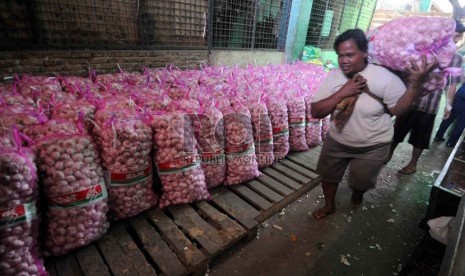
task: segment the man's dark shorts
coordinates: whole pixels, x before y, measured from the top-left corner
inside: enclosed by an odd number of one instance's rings
[[[386,143],[365,147],[354,147],[343,145],[328,136],[325,140],[323,145],[317,167],[317,172],[321,177],[323,181],[340,183],[348,166],[349,168],[349,174],[348,183],[351,188],[361,191],[366,191],[375,187],[378,175],[389,155],[390,143]]]
[[[401,117],[397,117],[394,126],[394,132],[393,143],[402,143],[406,136],[410,131],[410,136],[408,142],[416,148],[423,149],[428,149],[429,147],[431,136],[434,126],[435,114],[431,114],[419,111],[411,111],[406,115]]]

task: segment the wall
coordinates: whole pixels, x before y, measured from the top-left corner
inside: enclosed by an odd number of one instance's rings
[[[0,51],[0,79],[15,73],[19,74],[48,75],[78,75],[83,76],[88,73],[89,68],[97,71],[97,73],[111,73],[118,70],[117,63],[123,70],[130,71],[140,71],[142,66],[149,67],[162,67],[173,64],[181,68],[195,68],[201,63],[208,64],[208,50],[100,50],[52,50],[48,51]]]
[[[241,66],[245,66],[249,64],[255,65],[280,64],[285,62],[285,52],[275,51],[211,51],[210,57],[207,50],[90,50],[66,50],[56,51],[4,51],[0,52],[0,78],[2,79],[15,73],[19,74],[46,75],[75,75],[84,76],[88,74],[89,68],[98,72],[96,73],[112,73],[118,70],[118,64],[123,70],[130,71],[140,71],[143,66],[148,67],[164,67],[171,64],[175,65],[181,68],[196,68],[199,64],[224,65],[231,66],[236,65]]]
[[[298,26],[297,23],[301,2],[301,0],[293,0],[292,3],[289,20],[287,34],[286,38],[285,47],[286,61],[289,62],[293,60],[293,47],[295,43],[295,41],[297,37],[297,30]]]
[[[209,60],[209,64],[214,65],[223,65],[230,66],[237,65],[243,67],[249,64],[254,65],[280,64],[285,62],[285,56],[284,52],[278,51],[257,51],[259,50],[252,51],[234,51],[230,50],[224,51],[216,50],[212,50],[210,54]]]
[[[313,0],[293,0],[291,11],[291,15],[289,25],[286,46],[286,61],[290,62],[296,59],[301,59],[302,55],[303,48],[305,44],[310,17],[311,9],[313,4]]]

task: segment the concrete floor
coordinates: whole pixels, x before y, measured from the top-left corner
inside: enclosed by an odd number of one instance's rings
[[[451,151],[444,143],[432,143],[430,149],[425,151],[420,159],[416,173],[412,175],[404,175],[397,173],[398,169],[407,164],[411,155],[411,146],[404,142],[399,145],[392,160],[383,169],[378,181],[377,188],[367,193],[363,205],[354,211],[350,206],[351,191],[344,180],[340,186],[337,196],[337,213],[317,222],[311,215],[311,211],[324,203],[320,185],[312,190],[260,225],[257,237],[251,241],[241,243],[212,261],[208,275],[212,276],[239,275],[367,275],[397,275],[425,233],[418,225],[424,217],[427,208],[431,187],[443,166]],[[436,118],[436,131],[443,114],[439,114]]]

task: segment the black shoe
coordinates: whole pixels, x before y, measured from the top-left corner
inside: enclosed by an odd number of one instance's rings
[[[452,147],[456,146],[450,143],[448,143],[447,142],[446,147],[450,148],[454,148]]]
[[[445,141],[445,138],[435,137],[434,140],[434,142],[441,142]]]

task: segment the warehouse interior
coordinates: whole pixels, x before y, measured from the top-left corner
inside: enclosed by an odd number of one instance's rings
[[[5,0],[0,2],[0,179],[0,213],[0,275],[389,275],[463,275],[465,266],[459,262],[464,253],[462,235],[465,185],[462,168],[465,157],[464,134],[454,148],[433,140],[421,157],[416,172],[408,176],[398,171],[408,163],[412,148],[407,142],[400,144],[391,161],[384,166],[375,188],[366,194],[363,204],[354,210],[350,203],[350,191],[346,175],[337,194],[337,212],[318,221],[310,214],[325,202],[316,165],[330,122],[329,116],[319,121],[310,116],[310,105],[321,81],[338,67],[338,58],[333,48],[335,38],[347,29],[359,28],[368,33],[398,19],[420,17],[462,21],[465,1],[459,0],[160,0],[84,0]],[[249,157],[251,147],[258,149],[253,116],[261,111],[251,108],[255,103],[276,118],[283,107],[287,127],[297,123],[287,117],[294,103],[302,108],[303,146],[292,146],[275,160],[259,159],[257,167],[248,171],[242,166],[207,175],[206,171],[183,178],[169,179],[177,173],[188,175],[190,170],[232,156]],[[225,133],[229,119],[247,126],[246,139],[255,139],[237,148],[228,146],[228,140],[215,144],[205,158],[201,148]],[[77,175],[67,176],[63,181],[72,183],[57,195],[58,180],[69,158],[78,169],[93,162],[89,180],[79,181]],[[431,237],[427,221],[439,217],[455,217],[449,225],[448,246]],[[276,145],[282,126],[269,118],[270,136],[259,142]],[[434,131],[441,123],[446,99],[444,95],[435,122]],[[89,222],[64,223],[66,219],[90,215]],[[171,159],[176,147],[188,150],[189,155]],[[19,188],[11,175],[19,172],[25,186]],[[172,121],[180,128],[170,134],[165,124]],[[76,141],[54,140],[43,143],[42,137],[65,138]],[[72,126],[60,122],[66,116],[75,117]],[[250,115],[230,119],[225,115],[230,112]],[[170,184],[175,191],[169,197],[163,195]],[[210,117],[205,126],[201,114],[208,111]],[[205,184],[205,179],[219,179],[216,185]],[[202,142],[198,136],[208,132],[210,136]]]

